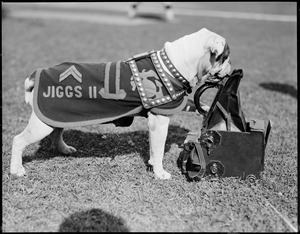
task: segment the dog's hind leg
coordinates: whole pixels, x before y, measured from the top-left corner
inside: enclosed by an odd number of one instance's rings
[[[171,178],[171,174],[170,174],[163,169],[163,164],[162,164],[164,153],[166,139],[168,131],[169,121],[170,123],[170,118],[165,116],[151,114],[149,111],[148,118],[149,137],[150,147],[150,157],[149,164],[153,166],[153,171],[156,177],[160,179],[169,179]]]
[[[66,144],[63,139],[63,128],[55,128],[53,132],[52,132],[50,136],[52,140],[58,151],[64,154],[70,154],[76,152],[76,149],[73,147]]]
[[[53,131],[53,128],[47,125],[40,120],[38,118],[34,112],[32,112],[31,116],[27,125],[23,132],[18,135],[14,137],[13,141],[11,158],[10,171],[11,175],[22,176],[26,174],[25,170],[22,164],[22,154],[26,146],[32,144],[41,140],[48,135]]]

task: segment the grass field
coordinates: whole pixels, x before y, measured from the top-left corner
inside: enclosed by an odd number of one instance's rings
[[[153,19],[144,19],[147,23],[134,26],[126,26],[58,20],[45,20],[13,18],[8,15],[2,22],[2,217],[2,232],[89,231],[164,231],[219,232],[291,232],[292,230],[282,216],[294,227],[298,228],[298,218],[297,89],[297,56],[296,23],[199,17],[177,16],[177,23],[169,23]],[[145,118],[137,117],[129,128],[117,128],[112,125],[103,125],[72,129],[66,129],[64,136],[67,143],[77,148],[78,152],[71,156],[62,155],[56,151],[49,138],[30,146],[25,150],[23,161],[28,175],[23,178],[14,178],[9,175],[12,139],[24,129],[30,114],[30,107],[25,105],[23,85],[24,81],[36,68],[54,65],[64,61],[93,62],[115,61],[128,58],[135,54],[154,49],[161,49],[166,41],[172,41],[186,34],[192,33],[205,27],[224,36],[229,41],[233,69],[244,69],[244,75],[240,87],[242,106],[246,118],[271,119],[273,124],[265,156],[265,169],[260,180],[250,185],[237,178],[225,178],[219,181],[188,182],[176,162],[182,149],[181,145],[186,136],[187,132],[199,130],[202,119],[194,113],[179,113],[172,117],[166,145],[164,163],[166,170],[172,174],[172,179],[167,181],[156,180],[151,172],[146,170],[146,162],[149,156],[147,122]],[[283,13],[277,3],[271,3],[267,8],[264,2],[267,13],[286,14],[296,10],[296,3],[287,3]],[[127,21],[126,14],[115,13]],[[107,12],[97,11],[98,14],[112,16]],[[206,3],[204,8],[210,7]]]

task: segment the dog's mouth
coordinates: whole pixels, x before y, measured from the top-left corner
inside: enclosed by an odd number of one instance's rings
[[[198,80],[198,84],[201,83],[207,83],[205,82],[212,83],[217,83],[219,82],[227,76],[225,75],[221,75],[220,71],[213,74],[209,71],[208,71],[206,72],[205,72],[203,76],[199,79]]]
[[[220,73],[219,72],[214,74],[212,75],[213,74],[209,74],[205,81],[206,82],[213,83],[217,83],[224,79],[226,76],[227,75],[223,76],[220,76]]]

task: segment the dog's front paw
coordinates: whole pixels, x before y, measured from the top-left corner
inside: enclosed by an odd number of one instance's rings
[[[25,168],[21,165],[22,166],[14,167],[15,168],[11,167],[10,172],[10,174],[14,176],[21,177],[25,175],[26,173]]]
[[[158,171],[154,171],[155,177],[155,178],[160,179],[169,179],[171,178],[171,174],[164,170],[160,170]]]

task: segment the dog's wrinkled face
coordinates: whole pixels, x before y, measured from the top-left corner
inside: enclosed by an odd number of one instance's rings
[[[205,62],[204,66],[199,67],[197,77],[198,75],[198,82],[206,82],[204,81],[216,82],[220,80],[228,74],[230,73],[231,69],[231,64],[229,56],[230,52],[230,49],[228,44],[226,41],[223,48],[218,52],[222,51],[220,55],[216,50],[210,50],[206,55]]]
[[[231,64],[229,56],[230,52],[230,49],[226,41],[224,48],[222,55],[221,53],[218,57],[214,56],[211,56],[211,69],[207,72],[212,76],[219,77],[221,78],[228,74],[230,72],[231,68]],[[216,57],[215,59],[213,58]]]

